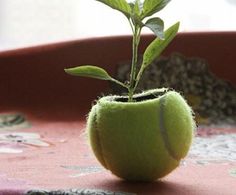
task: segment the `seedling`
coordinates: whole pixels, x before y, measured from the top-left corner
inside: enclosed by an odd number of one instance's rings
[[[179,22],[173,25],[164,31],[164,22],[161,18],[157,17],[151,17],[156,13],[163,9],[171,0],[145,0],[143,3],[139,0],[129,3],[125,0],[96,0],[118,11],[124,15],[127,19],[129,23],[132,30],[133,37],[132,44],[132,61],[130,74],[130,78],[128,82],[123,83],[117,80],[111,76],[103,69],[97,66],[91,65],[85,65],[72,68],[64,69],[69,74],[77,76],[94,78],[98,79],[111,81],[127,89],[128,95],[128,101],[133,103],[133,96],[144,71],[161,53],[164,50],[177,34],[179,27]],[[148,28],[157,36],[150,44],[146,49],[143,55],[143,59],[139,70],[137,70],[138,52],[142,28]]]
[[[115,175],[126,180],[137,181],[153,181],[166,175],[176,168],[187,154],[191,145],[195,124],[191,109],[181,95],[174,91],[165,88],[149,90],[140,94],[135,94],[137,86],[144,71],[160,54],[174,38],[177,33],[179,26],[178,22],[164,32],[164,23],[159,17],[150,17],[165,7],[171,0],[145,0],[142,4],[140,0],[136,0],[132,3],[122,0],[97,0],[124,14],[130,24],[133,34],[132,50],[133,54],[129,81],[124,83],[113,78],[103,69],[92,65],[88,65],[65,69],[66,72],[73,75],[94,78],[111,81],[116,83],[127,89],[128,94],[123,96],[105,96],[98,99],[88,115],[86,129],[91,147],[96,157],[101,164]],[[143,55],[143,59],[139,71],[137,66],[138,56],[138,50],[141,34],[141,30],[145,27],[149,28],[155,33],[156,37],[146,49]]]

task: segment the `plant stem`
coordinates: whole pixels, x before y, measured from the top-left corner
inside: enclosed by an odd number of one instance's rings
[[[143,72],[143,69],[141,68],[137,75],[135,84],[133,90],[135,91],[140,80],[141,76]]]
[[[140,39],[140,35],[141,29],[137,24],[134,28],[133,34],[132,53],[132,63],[131,67],[130,82],[128,89],[128,97],[129,97],[128,101],[131,102],[133,101],[133,96],[135,89],[134,90],[135,85],[135,81],[137,65],[138,57],[138,47]]]
[[[128,86],[125,84],[113,78],[111,78],[111,81],[114,82],[119,85],[123,87],[128,89]]]

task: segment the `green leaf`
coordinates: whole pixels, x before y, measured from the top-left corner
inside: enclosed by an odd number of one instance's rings
[[[173,39],[176,35],[178,31],[179,27],[179,22],[178,22],[172,26],[165,31],[164,35],[165,39],[163,40],[156,38],[147,48],[144,53],[143,58],[143,62],[141,68],[143,70],[150,64],[151,64],[152,61],[158,57],[161,53],[168,45]]]
[[[135,2],[132,2],[128,4],[130,5],[132,12],[131,12],[133,16],[134,14],[138,16],[141,14],[142,9],[143,5],[140,1],[141,0],[135,0]]]
[[[144,18],[152,15],[164,8],[170,1],[171,0],[145,0],[143,6],[142,18]]]
[[[136,81],[134,89],[135,90],[145,69],[146,68],[151,64],[153,60],[155,60],[168,45],[174,38],[176,35],[178,31],[179,27],[179,22],[178,22],[165,31],[164,35],[165,39],[163,40],[159,39],[158,37],[153,41],[151,43],[146,49],[143,56],[143,61],[140,69],[136,78]]]
[[[77,76],[86,77],[94,78],[104,80],[112,80],[111,76],[103,69],[99,67],[95,66],[87,65],[83,65],[85,66],[80,66],[72,68],[65,69],[65,72],[71,75]]]
[[[131,10],[131,18],[134,25],[135,26],[137,25],[141,27],[145,26],[144,25],[142,22],[141,16],[142,10],[143,5],[140,0],[136,0],[133,2],[129,3]]]
[[[163,20],[157,17],[156,18],[152,18],[148,20],[145,24],[146,28],[147,27],[154,32],[156,36],[163,40],[164,38],[164,24]]]
[[[85,66],[81,66],[65,69],[64,69],[66,73],[70,74],[71,75],[84,77],[88,77],[103,80],[108,80],[116,83],[117,84],[121,85],[122,87],[127,88],[127,85],[113,78],[103,69],[99,67],[90,65],[83,65]]]
[[[125,1],[127,0],[96,0],[98,1],[105,4],[110,7],[121,12],[126,15],[126,17],[130,18],[131,13],[131,9],[129,4]]]

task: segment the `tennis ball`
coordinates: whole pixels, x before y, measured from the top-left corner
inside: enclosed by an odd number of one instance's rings
[[[127,97],[123,96],[108,96],[100,98],[92,108],[87,121],[87,129],[92,150],[98,160],[105,168],[109,170],[115,175],[126,180],[137,181],[152,181],[165,176],[177,167],[182,159],[186,156],[191,144],[195,127],[195,123],[193,118],[191,109],[179,93],[162,88],[148,91],[134,96],[135,102],[127,102]]]

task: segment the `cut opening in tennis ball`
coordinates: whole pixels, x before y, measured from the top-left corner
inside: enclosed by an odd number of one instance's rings
[[[128,102],[128,97],[124,96],[108,96],[100,98],[92,108],[87,121],[87,129],[91,146],[94,153],[99,162],[107,169],[115,175],[126,180],[137,181],[152,181],[165,176],[177,167],[182,159],[186,156],[191,145],[195,128],[195,124],[192,111],[182,96],[176,92],[163,88],[159,89],[150,90],[134,96],[134,102]]]

